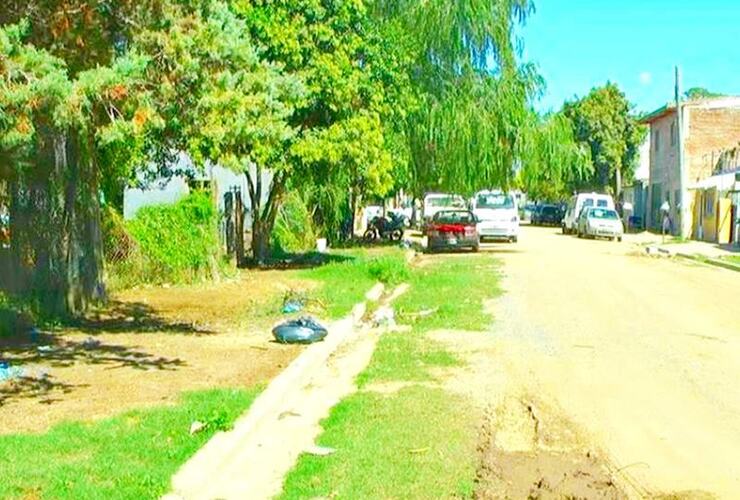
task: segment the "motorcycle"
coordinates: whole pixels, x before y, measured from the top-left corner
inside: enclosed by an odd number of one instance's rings
[[[364,235],[364,241],[371,242],[381,239],[388,239],[392,241],[399,241],[403,238],[404,230],[407,224],[406,217],[402,214],[397,214],[392,213],[387,217],[377,216],[370,221],[369,226]]]

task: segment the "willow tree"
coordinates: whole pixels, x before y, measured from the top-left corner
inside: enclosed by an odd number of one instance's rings
[[[431,188],[468,192],[484,186],[508,187],[514,179],[516,165],[522,153],[521,133],[528,118],[529,101],[541,83],[532,67],[518,64],[514,28],[532,12],[533,6],[528,0],[463,0],[452,2],[441,0],[418,1],[379,1],[378,14],[389,26],[400,25],[404,27],[412,61],[409,68],[412,83],[421,103],[408,117],[404,133],[409,147],[411,187],[416,196]]]
[[[571,120],[561,112],[541,117],[532,112],[527,129],[522,132],[525,138],[521,159],[521,168],[518,173],[517,185],[526,191],[530,199],[548,201],[558,201],[566,198],[593,174],[589,148],[575,140]]]

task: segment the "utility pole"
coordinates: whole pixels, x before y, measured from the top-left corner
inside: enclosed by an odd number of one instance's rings
[[[683,114],[681,104],[681,70],[679,66],[675,66],[675,98],[677,118],[677,135],[678,157],[678,163],[680,178],[680,200],[676,200],[679,210],[679,233],[681,237],[686,238],[690,236],[691,229],[690,224],[691,220],[689,211],[690,207],[688,188],[688,170],[685,163],[683,138],[684,134],[683,121]]]

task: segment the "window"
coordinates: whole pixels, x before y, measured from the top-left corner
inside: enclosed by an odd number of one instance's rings
[[[597,202],[597,206],[602,208],[606,208],[608,205],[608,201],[604,199],[599,199]]]
[[[653,134],[653,140],[656,152],[660,150],[660,135],[659,130],[655,130]]]
[[[511,195],[497,194],[481,194],[478,195],[476,204],[477,208],[486,209],[510,209],[514,208],[514,201]]]
[[[672,124],[671,122],[670,133],[670,141],[672,147],[676,144],[677,140],[676,128],[676,124],[674,121]]]

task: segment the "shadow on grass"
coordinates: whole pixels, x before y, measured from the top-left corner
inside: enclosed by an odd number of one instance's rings
[[[206,335],[215,334],[212,331],[200,328],[191,323],[172,321],[162,317],[150,306],[144,303],[134,302],[111,301],[105,306],[89,314],[85,317],[68,322],[67,325],[88,334],[93,335],[101,333],[145,333],[150,332]]]
[[[313,252],[308,253],[284,253],[276,254],[264,263],[259,263],[252,259],[246,261],[244,267],[249,269],[268,270],[285,270],[308,269],[319,267],[328,264],[345,262],[353,260],[352,256]]]

